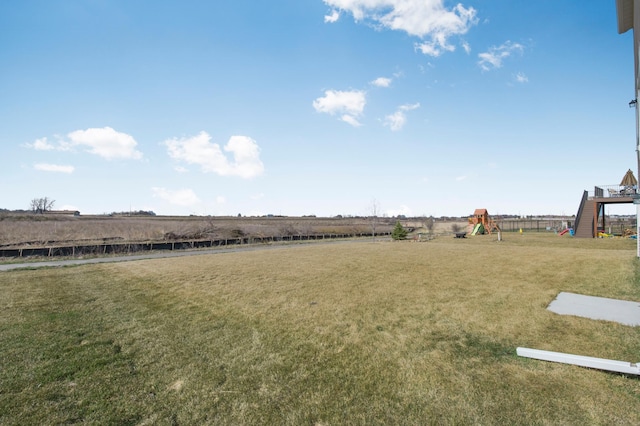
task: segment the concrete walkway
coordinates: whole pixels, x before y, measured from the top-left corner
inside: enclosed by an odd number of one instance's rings
[[[571,315],[593,319],[611,321],[630,326],[640,326],[640,302],[635,302],[599,297],[587,296],[573,293],[561,292],[554,301],[551,302],[547,309],[555,313],[562,315]]]

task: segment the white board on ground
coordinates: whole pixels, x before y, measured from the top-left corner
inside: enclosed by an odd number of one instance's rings
[[[585,367],[633,375],[640,375],[640,370],[635,363],[583,356],[557,352],[518,347],[517,352],[518,356],[541,360],[575,365]]]

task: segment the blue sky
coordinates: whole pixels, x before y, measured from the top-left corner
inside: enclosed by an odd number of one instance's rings
[[[554,1],[324,0],[221,1],[25,0],[0,2],[0,167],[0,208],[27,209],[32,198],[51,197],[57,209],[72,208],[87,214],[146,209],[168,215],[368,215],[375,204],[382,214],[465,216],[486,207],[492,214],[576,214],[583,189],[618,184],[627,169],[636,170],[635,115],[627,104],[634,97],[632,33],[617,34],[615,1]]]

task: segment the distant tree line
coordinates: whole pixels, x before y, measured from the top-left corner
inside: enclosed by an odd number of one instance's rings
[[[0,213],[19,213],[17,214],[31,213],[31,210],[17,209],[10,209],[0,208]]]
[[[156,216],[156,212],[150,211],[139,210],[137,211],[115,212],[110,213],[109,216]]]

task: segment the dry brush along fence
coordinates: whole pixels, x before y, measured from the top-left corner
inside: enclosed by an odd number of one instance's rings
[[[340,239],[374,237],[373,233],[347,233],[343,234],[324,234],[294,235],[259,237],[246,237],[173,241],[110,243],[78,245],[8,248],[0,248],[0,258],[14,258],[38,256],[47,257],[70,257],[92,255],[119,254],[125,254],[148,251],[180,250],[258,244],[266,244],[270,243]],[[388,237],[391,232],[376,232],[375,236],[383,236]]]

